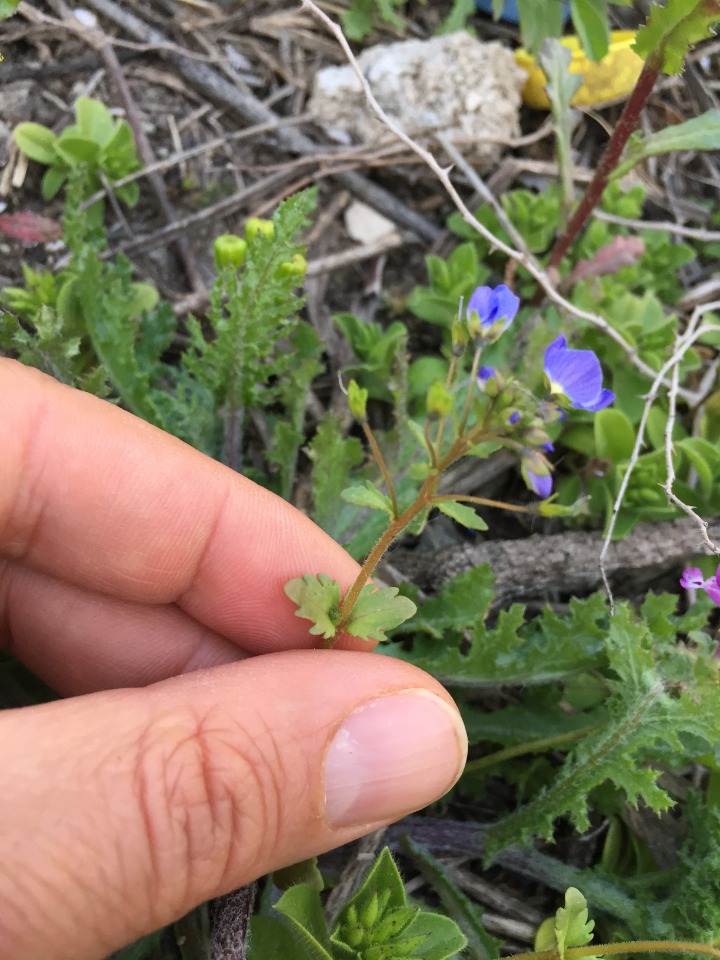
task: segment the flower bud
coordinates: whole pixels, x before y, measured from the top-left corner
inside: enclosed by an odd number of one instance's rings
[[[215,262],[218,269],[230,266],[238,268],[242,265],[246,257],[247,245],[246,241],[242,238],[234,234],[224,234],[216,238],[213,246]]]
[[[368,397],[368,390],[360,387],[355,380],[351,380],[349,384],[347,393],[349,409],[355,418],[363,422],[366,418],[366,408]]]
[[[307,269],[307,262],[305,257],[299,253],[295,253],[291,260],[281,263],[277,271],[277,277],[300,276],[304,276]]]
[[[248,242],[252,241],[259,233],[268,238],[274,237],[274,225],[272,221],[255,217],[250,217],[245,224],[245,236]]]
[[[452,352],[454,356],[459,357],[464,353],[468,340],[468,331],[466,325],[457,320],[453,322],[451,329],[452,347]]]

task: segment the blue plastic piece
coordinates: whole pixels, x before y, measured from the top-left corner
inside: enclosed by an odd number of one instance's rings
[[[516,0],[506,0],[501,17],[501,19],[517,23],[519,22],[519,15]],[[477,7],[482,11],[491,14],[492,12],[492,0],[476,0]],[[570,14],[570,9],[569,2],[564,2],[564,21],[566,22]]]

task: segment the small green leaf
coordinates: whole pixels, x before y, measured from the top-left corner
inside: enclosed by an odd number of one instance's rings
[[[714,151],[720,149],[720,110],[715,108],[686,121],[668,126],[645,137],[635,134],[630,138],[625,157],[613,172],[612,179],[616,180],[623,177],[636,165],[647,158],[677,151]]]
[[[306,884],[321,892],[324,888],[324,882],[320,871],[317,865],[317,856],[273,872],[273,882],[279,890],[284,891],[297,884]]]
[[[115,122],[107,107],[99,100],[85,96],[80,96],[76,102],[75,107],[78,128],[82,137],[91,140],[101,147],[105,145],[111,138],[114,130]]]
[[[96,163],[99,153],[99,145],[86,137],[78,136],[66,136],[65,132],[58,138],[55,148],[57,153],[69,166],[81,163]]]
[[[394,628],[414,616],[417,610],[416,606],[408,597],[398,596],[398,587],[377,588],[368,584],[363,589],[353,609],[345,628],[350,635],[366,640],[386,641],[385,631]]]
[[[572,20],[585,52],[591,59],[597,61],[603,58],[608,53],[610,38],[610,33],[607,3],[603,0],[571,0],[571,6]]]
[[[556,913],[555,924],[555,936],[558,950],[561,960],[564,960],[566,948],[583,946],[591,941],[595,922],[588,919],[587,901],[581,892],[573,887],[569,887],[565,894],[565,906],[558,909]]]
[[[15,129],[13,136],[16,144],[23,154],[31,159],[49,166],[53,163],[56,158],[55,146],[58,138],[50,129],[40,124],[28,122],[19,124]]]
[[[607,408],[598,412],[594,420],[596,452],[597,456],[604,459],[608,459],[615,463],[623,462],[631,456],[635,441],[635,431],[630,421],[624,413],[618,409],[611,409]]]
[[[44,200],[50,200],[54,198],[62,187],[67,178],[67,166],[52,165],[47,169],[42,179],[41,192]]]
[[[445,500],[434,503],[441,512],[467,528],[482,531],[486,531],[488,527],[485,521],[471,507],[453,500]]]
[[[389,497],[385,495],[373,484],[367,480],[364,486],[353,486],[342,491],[342,499],[348,503],[358,506],[386,512],[390,517],[394,516],[392,502]]]
[[[296,616],[312,621],[313,625],[308,631],[314,635],[322,635],[325,640],[336,636],[336,625],[340,619],[340,587],[337,581],[331,579],[328,575],[321,573],[316,577],[309,574],[290,580],[284,587],[284,592],[297,605]]]

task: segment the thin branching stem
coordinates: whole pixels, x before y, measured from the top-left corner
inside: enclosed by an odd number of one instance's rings
[[[392,504],[394,518],[397,518],[399,514],[398,506],[392,477],[388,469],[373,432],[367,421],[363,420],[361,425],[385,481]]]

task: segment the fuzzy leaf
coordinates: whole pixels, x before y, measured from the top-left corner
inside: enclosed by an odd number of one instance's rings
[[[393,512],[392,502],[388,496],[384,494],[373,484],[369,481],[366,481],[364,486],[355,486],[343,490],[341,496],[344,501],[353,505],[386,512],[392,518]]]
[[[0,21],[9,17],[14,13],[16,8],[20,1],[21,0],[0,0]]]
[[[444,500],[434,503],[441,512],[448,516],[464,527],[480,531],[484,531],[488,529],[488,525],[477,513],[471,506],[452,500]]]
[[[635,51],[648,62],[648,66],[669,74],[678,74],[682,72],[685,57],[691,47],[700,41],[714,35],[712,27],[720,18],[720,0],[668,0],[666,7],[653,3],[646,24],[638,30],[634,46]]]
[[[336,625],[340,619],[340,599],[341,593],[339,583],[321,572],[317,577],[310,574],[290,580],[284,587],[284,592],[297,605],[296,616],[312,621],[313,626],[308,631],[314,635],[322,635],[324,639],[330,639],[336,635]]]
[[[288,920],[294,932],[308,956],[314,960],[333,960],[330,945],[330,941],[318,890],[314,887],[306,884],[300,884],[292,887],[284,893],[276,903],[274,909]]]
[[[377,588],[371,585],[365,585],[354,607],[345,628],[350,635],[366,640],[386,641],[385,631],[392,629],[414,616],[416,612],[416,606],[408,597],[398,596],[398,588],[394,587]]]
[[[631,455],[635,441],[635,431],[629,419],[621,410],[607,408],[596,413],[594,425],[596,449],[597,456],[618,463],[628,459]]]

